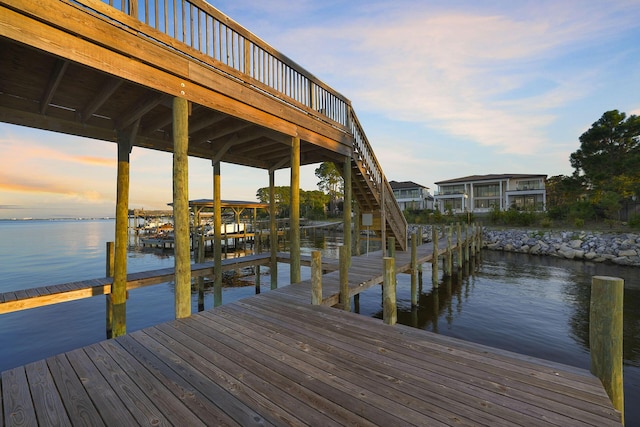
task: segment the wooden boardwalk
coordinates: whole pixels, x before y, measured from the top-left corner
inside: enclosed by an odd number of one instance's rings
[[[3,372],[1,382],[2,426],[25,425],[177,425],[181,426],[212,425],[462,425],[595,426],[620,425],[620,415],[616,412],[598,380],[587,371],[511,353],[399,325],[389,326],[378,320],[328,307],[337,297],[332,289],[336,272],[323,275],[324,305],[312,306],[308,281],[240,300],[179,320],[169,322]],[[380,253],[353,258],[349,274],[352,294],[374,282],[382,265]],[[406,252],[396,253],[398,266],[405,265]],[[428,257],[429,244],[420,246],[421,258]]]

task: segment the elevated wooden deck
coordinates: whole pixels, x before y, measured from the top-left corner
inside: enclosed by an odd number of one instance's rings
[[[329,307],[337,298],[333,286],[335,272],[323,275],[324,305],[312,307],[309,281],[291,285],[203,312],[186,319],[173,321],[3,372],[1,381],[3,413],[0,425],[383,425],[508,425],[605,426],[622,425],[599,381],[587,371],[495,349],[399,325],[389,326],[378,320]],[[375,282],[383,264],[378,253],[353,258],[349,276],[353,294]],[[431,244],[420,246],[420,259],[429,258]],[[399,268],[406,264],[407,252],[397,252],[396,257]]]

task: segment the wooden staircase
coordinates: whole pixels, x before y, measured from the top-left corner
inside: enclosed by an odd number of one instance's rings
[[[407,222],[394,196],[391,188],[379,164],[354,111],[350,108],[350,124],[354,140],[351,164],[353,197],[359,205],[362,213],[373,213],[373,225],[369,228],[385,240],[389,237],[395,237],[396,247],[402,250],[407,250]]]

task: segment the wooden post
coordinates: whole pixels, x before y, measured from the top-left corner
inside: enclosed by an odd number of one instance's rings
[[[321,251],[311,251],[311,272],[312,294],[312,305],[322,305],[322,268]]]
[[[447,226],[447,249],[445,259],[444,261],[445,265],[444,269],[444,273],[447,277],[452,275],[452,260],[453,256],[452,245],[452,226]]]
[[[300,137],[292,137],[291,160],[291,190],[290,213],[290,273],[291,283],[297,283],[301,281],[300,248],[300,218],[299,213],[300,203]]]
[[[432,268],[432,284],[436,289],[439,285],[438,275],[439,257],[439,253],[438,230],[436,226],[432,226],[432,239],[433,245]]]
[[[361,211],[359,205],[356,200],[356,202],[354,205],[354,243],[355,255],[357,256],[361,255],[361,246],[360,242],[361,236],[360,237],[361,229]]]
[[[351,165],[351,156],[345,156],[344,159],[343,169],[344,189],[343,212],[343,240],[346,251],[345,255],[348,268],[351,264],[352,240],[352,214],[351,210],[352,200],[352,188]]]
[[[340,289],[339,300],[343,310],[350,311],[351,305],[349,295],[348,269],[349,267],[349,250],[345,243],[339,247],[339,277]]]
[[[106,242],[106,277],[114,277],[114,269],[115,247],[114,242]],[[112,308],[111,294],[105,294],[106,306],[106,338],[108,339],[112,338],[113,306]]]
[[[214,308],[222,304],[222,220],[221,197],[221,166],[218,160],[213,163],[213,193],[214,229]],[[225,229],[226,232],[226,224]]]
[[[423,279],[423,265],[424,264],[420,263],[417,268],[418,268],[418,282],[421,290]],[[423,226],[419,226],[418,229],[418,238],[417,245],[419,246],[423,244],[423,235],[424,231]]]
[[[394,325],[397,321],[396,291],[395,268],[395,259],[392,257],[383,257],[383,272],[384,276],[383,287],[383,323],[390,325]]]
[[[188,100],[176,96],[173,100],[173,202],[174,224],[174,237],[175,247],[174,252],[175,274],[175,318],[189,317],[191,313],[191,275],[189,233],[189,226],[188,177],[188,119],[189,111]]]
[[[465,228],[465,233],[463,243],[464,241],[464,261],[465,265],[468,265],[470,258],[469,250],[470,244],[470,238],[469,240],[470,232],[470,225],[466,223]]]
[[[128,227],[128,206],[130,179],[130,154],[132,147],[131,135],[127,135],[123,132],[118,132],[118,139],[117,193],[116,206],[115,243],[113,284],[111,290],[112,316],[112,324],[111,329],[113,338],[126,334],[127,265]]]
[[[395,258],[395,237],[389,237],[387,238],[387,242],[388,248],[387,246],[388,256],[391,257]]]
[[[204,229],[201,230],[199,226],[196,230],[200,229],[199,233],[197,233],[198,238],[197,257],[197,263],[203,263],[205,258],[205,246]],[[200,275],[197,279],[198,291],[198,312],[204,311],[204,277]],[[194,235],[195,238],[195,232]]]
[[[600,276],[594,276],[592,280],[589,327],[589,336],[591,360],[590,371],[601,380],[613,404],[614,408],[622,413],[622,422],[624,422],[623,359],[623,303],[624,283],[623,279],[619,278]]]
[[[476,225],[474,222],[471,226],[471,231],[469,237],[469,244],[471,251],[471,257],[475,258],[476,254],[476,246],[475,242],[476,238],[475,239],[476,233]]]
[[[457,252],[457,260],[458,264],[457,266],[458,270],[462,269],[463,259],[463,249],[462,244],[461,227],[461,223],[459,222],[455,224],[457,225],[456,230]]]
[[[269,236],[270,250],[270,281],[271,289],[273,290],[277,288],[277,261],[278,239],[278,231],[276,225],[275,185],[275,170],[269,170],[269,201],[270,223],[270,232]]]
[[[411,303],[412,307],[416,307],[418,299],[417,286],[418,267],[417,266],[417,234],[413,233],[411,236],[411,299]]]
[[[387,246],[386,223],[386,221],[385,196],[386,198],[385,186],[381,182],[380,191],[380,213],[381,243],[381,247],[383,251]]]
[[[254,220],[253,232],[254,236],[254,254],[261,254],[261,233],[256,229],[255,222],[255,218]],[[259,264],[255,264],[255,293],[260,295],[261,289],[261,268]],[[254,214],[255,216],[255,209]]]

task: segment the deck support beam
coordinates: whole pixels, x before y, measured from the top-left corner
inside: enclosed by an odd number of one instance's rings
[[[214,229],[214,308],[222,304],[222,231],[221,185],[221,176],[220,161],[213,162],[213,193]]]
[[[126,334],[127,265],[128,227],[128,206],[130,179],[130,156],[134,135],[123,131],[118,131],[118,138],[117,192],[116,201],[115,247],[114,264],[114,276],[111,292],[111,322],[111,333],[114,338]]]
[[[275,170],[271,169],[269,172],[269,196],[270,230],[269,236],[270,248],[270,279],[271,289],[277,289],[277,261],[278,239],[276,219],[275,192]]]
[[[351,156],[345,156],[343,167],[344,191],[343,216],[344,228],[344,245],[347,249],[345,254],[347,267],[351,265],[352,245],[352,217],[351,213],[352,197],[352,188],[351,165]]]
[[[291,190],[290,207],[290,254],[291,258],[290,265],[290,272],[291,284],[301,282],[300,263],[300,185],[300,137],[293,137],[291,151],[291,182],[290,186]]]
[[[188,121],[189,111],[188,100],[176,96],[173,100],[173,143],[174,147],[173,156],[173,194],[175,257],[175,318],[182,318],[189,317],[191,313],[191,276],[190,257],[189,224],[188,177]]]

